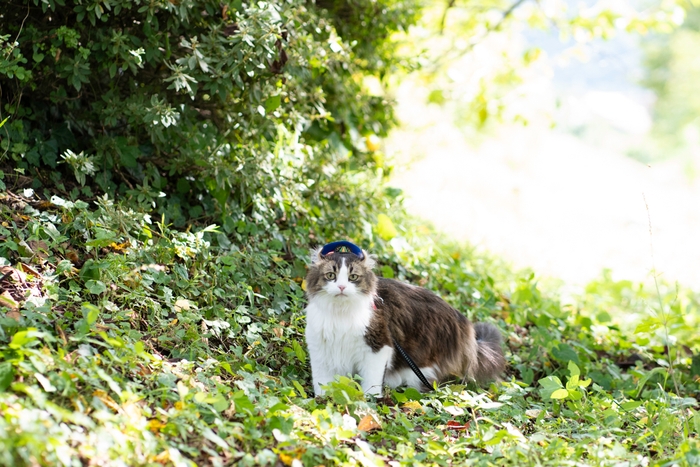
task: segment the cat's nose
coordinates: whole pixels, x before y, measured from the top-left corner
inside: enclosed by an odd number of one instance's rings
[[[342,285],[338,285],[339,290],[340,288],[341,293],[345,290],[346,286]]]

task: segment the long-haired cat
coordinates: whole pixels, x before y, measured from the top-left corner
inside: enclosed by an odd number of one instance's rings
[[[332,381],[336,375],[360,374],[363,392],[380,396],[384,385],[394,387],[405,385],[422,390],[427,389],[394,348],[394,339],[414,361],[431,384],[454,375],[481,382],[497,379],[505,367],[500,332],[494,325],[482,323],[473,324],[464,316],[429,290],[386,278],[378,278],[373,272],[374,260],[356,246],[356,253],[333,251],[323,254],[321,248],[312,252],[312,261],[306,277],[308,304],[306,311],[306,337],[311,363],[315,395],[323,395],[322,386]]]

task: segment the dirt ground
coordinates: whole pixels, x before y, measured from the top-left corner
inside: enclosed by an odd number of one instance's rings
[[[700,283],[700,183],[690,181],[681,162],[672,161],[649,166],[612,150],[601,149],[605,144],[590,145],[572,135],[547,128],[521,127],[504,130],[477,148],[469,144],[464,133],[455,128],[445,110],[435,106],[427,106],[414,96],[399,93],[398,115],[405,124],[386,141],[386,151],[396,161],[396,167],[391,184],[404,190],[407,209],[457,239],[464,240],[510,261],[518,268],[532,268],[538,275],[559,278],[570,284],[582,285],[599,276],[603,268],[610,268],[615,279],[645,280],[649,278],[653,264],[664,279],[697,288]]]

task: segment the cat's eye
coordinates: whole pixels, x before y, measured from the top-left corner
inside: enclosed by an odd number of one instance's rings
[[[334,280],[336,278],[336,274],[332,272],[329,272],[325,274],[325,278],[328,280]]]
[[[358,280],[360,276],[357,274],[350,274],[348,278],[349,278],[350,281],[354,281],[353,282]]]

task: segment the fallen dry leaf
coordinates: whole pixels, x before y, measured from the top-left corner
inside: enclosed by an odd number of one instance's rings
[[[22,271],[9,266],[0,267],[0,276],[7,280],[10,278],[14,279],[15,282],[23,283],[26,282],[26,274]]]
[[[174,305],[174,308],[176,312],[187,311],[194,308],[194,306],[192,302],[186,299],[179,298],[181,299],[177,299]]]
[[[365,415],[361,420],[358,425],[358,430],[368,432],[381,429],[381,426],[372,415]]]
[[[11,295],[9,291],[4,291],[0,296],[0,305],[5,307],[10,308],[11,312],[15,311],[19,309],[19,304]]]
[[[6,317],[10,318],[18,322],[20,321],[21,315],[18,311],[10,311],[6,313]]]
[[[116,412],[119,412],[120,407],[105,391],[97,389],[93,392],[93,396],[97,397],[100,400],[107,406]]]
[[[170,461],[170,457],[169,450],[165,450],[160,453],[151,459],[153,460],[153,461],[164,465],[169,463]]]
[[[460,431],[464,431],[468,429],[469,427],[470,422],[468,421],[464,424],[461,423],[453,420],[451,420],[447,422],[447,428],[451,430]]]
[[[39,278],[43,278],[42,274],[39,272],[34,268],[24,263],[19,263],[19,265],[24,272],[32,275]]]

